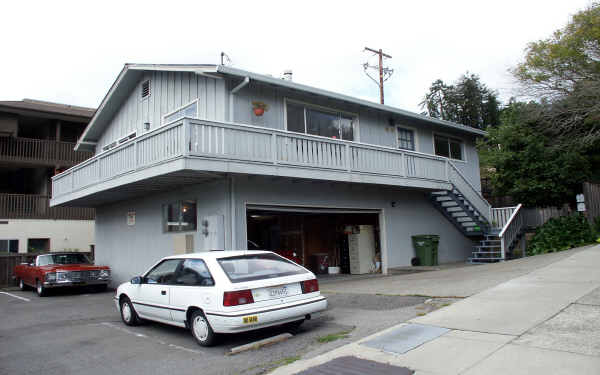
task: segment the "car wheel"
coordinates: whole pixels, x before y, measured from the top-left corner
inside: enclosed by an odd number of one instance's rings
[[[201,310],[197,310],[192,313],[190,321],[190,328],[193,335],[197,342],[202,346],[211,346],[215,344],[217,335],[213,331],[208,321],[204,315]]]
[[[302,320],[299,320],[291,322],[284,324],[284,329],[293,334],[296,334],[298,331],[301,325],[304,323],[305,319],[300,319]]]
[[[47,292],[40,280],[37,280],[36,285],[36,292],[39,297],[43,297],[47,295]]]
[[[28,288],[28,286],[24,283],[22,279],[19,279],[19,289],[22,291],[26,291]]]
[[[140,320],[130,300],[126,297],[121,299],[120,308],[121,317],[124,323],[129,326],[136,326],[140,324]]]

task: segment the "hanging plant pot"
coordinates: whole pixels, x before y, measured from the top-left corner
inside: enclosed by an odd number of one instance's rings
[[[265,113],[264,112],[268,110],[268,106],[266,103],[259,101],[253,101],[252,103],[253,111],[256,117],[257,116],[261,116]]]

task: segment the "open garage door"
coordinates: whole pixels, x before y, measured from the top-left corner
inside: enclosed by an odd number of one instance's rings
[[[381,246],[378,210],[368,210],[336,208],[247,205],[247,236],[249,249],[261,249],[273,251],[308,268],[316,274],[339,273],[359,274],[381,272]]]

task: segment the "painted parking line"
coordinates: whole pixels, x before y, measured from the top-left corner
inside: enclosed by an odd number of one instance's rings
[[[131,330],[118,325],[113,324],[108,322],[103,322],[98,324],[100,325],[111,328],[136,337],[148,339],[158,344],[167,346],[167,347],[188,352],[196,354],[200,354],[204,355],[205,353],[201,351],[191,349],[177,345],[173,344],[167,343],[155,337],[148,336],[140,333],[137,333]]]
[[[0,294],[4,294],[23,301],[29,302],[31,301],[30,299],[15,295],[11,293],[5,292],[0,292]]]

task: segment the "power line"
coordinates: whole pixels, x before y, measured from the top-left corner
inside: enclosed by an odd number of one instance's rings
[[[378,65],[371,65],[367,62],[363,63],[363,67],[366,75],[370,78],[379,86],[380,90],[380,100],[381,104],[384,104],[384,82],[388,80],[393,74],[393,69],[389,68],[383,66],[383,58],[392,58],[392,56],[384,53],[381,49],[377,50],[365,47],[365,51],[373,52],[374,54],[378,55],[379,60]],[[377,69],[379,73],[379,80],[372,77],[368,72],[369,69]]]

